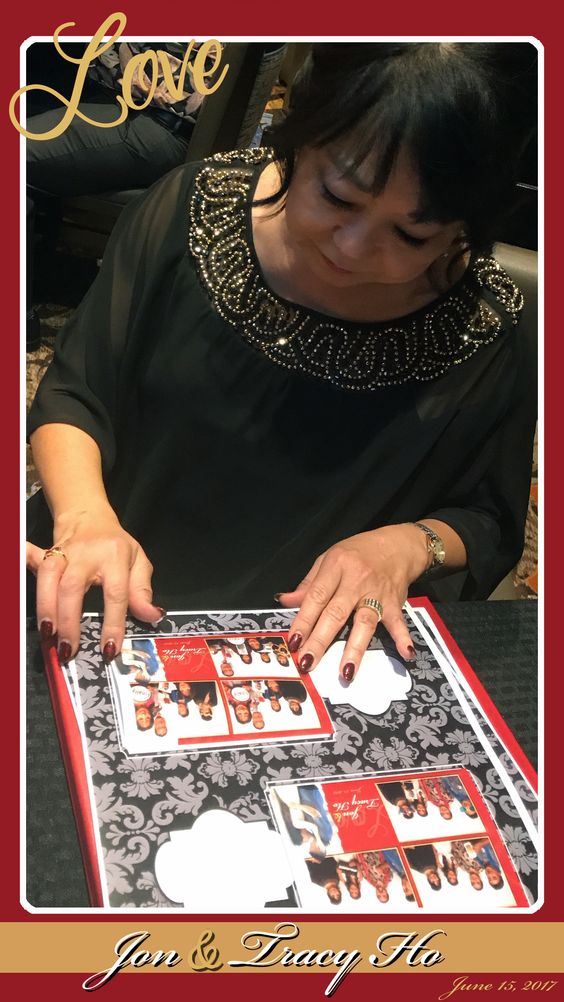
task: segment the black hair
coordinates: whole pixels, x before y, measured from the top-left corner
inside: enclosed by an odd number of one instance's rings
[[[351,156],[346,173],[351,173],[369,157],[376,157],[373,190],[376,194],[384,188],[401,149],[406,149],[419,176],[422,189],[417,221],[464,222],[466,246],[479,253],[489,252],[501,222],[514,203],[521,156],[533,137],[536,114],[536,50],[532,43],[400,43],[315,43],[292,87],[288,115],[264,137],[272,148],[280,169],[281,185],[279,192],[257,204],[280,204],[290,185],[297,151],[306,147],[320,148],[345,139]]]

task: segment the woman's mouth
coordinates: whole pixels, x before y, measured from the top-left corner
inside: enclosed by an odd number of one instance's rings
[[[337,265],[321,251],[319,249],[319,254],[327,266],[337,273],[345,275],[346,274],[353,274],[352,270],[343,268]]]

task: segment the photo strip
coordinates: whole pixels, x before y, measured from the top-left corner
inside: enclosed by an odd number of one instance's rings
[[[288,648],[286,635],[265,633],[208,637],[198,636],[178,636],[170,638],[125,637],[120,656],[107,668],[122,747],[129,754],[154,755],[182,750],[186,746],[220,746],[238,743],[274,742],[300,738],[327,738],[333,735],[333,725],[324,703],[310,680],[300,674]]]
[[[309,911],[322,912],[338,908],[348,912],[368,913],[374,911],[409,912],[421,909],[450,912],[485,911],[527,906],[526,895],[493,819],[468,770],[460,769],[384,777],[366,776],[354,779],[331,778],[316,782],[271,785],[267,792],[271,812],[284,844],[300,906]]]

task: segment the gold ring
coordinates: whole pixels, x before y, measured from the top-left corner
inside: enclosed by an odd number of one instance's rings
[[[60,556],[64,558],[68,563],[68,558],[62,549],[58,546],[54,546],[47,549],[44,555],[43,560],[44,560],[53,555]]]
[[[356,608],[358,612],[362,608],[369,608],[377,612],[378,616],[378,621],[382,620],[383,614],[383,607],[379,600],[370,597],[366,597],[359,601]]]

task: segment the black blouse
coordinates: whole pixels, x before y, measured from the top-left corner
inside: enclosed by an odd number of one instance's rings
[[[243,153],[177,169],[153,186],[141,201],[124,211],[110,239],[99,275],[78,310],[57,339],[55,358],[40,387],[30,415],[30,433],[44,423],[63,422],[81,428],[99,444],[108,495],[123,525],[141,543],[155,567],[155,599],[171,608],[238,608],[271,605],[273,593],[294,588],[319,553],[343,538],[381,525],[434,517],[452,525],[466,546],[469,570],[429,587],[417,583],[412,590],[447,597],[486,597],[520,556],[528,500],[535,415],[525,350],[518,323],[519,293],[491,258],[474,263],[462,281],[428,309],[389,324],[350,324],[309,311],[274,296],[264,282],[252,243],[249,203],[265,159],[263,153]],[[32,499],[31,539],[48,546],[47,511],[40,495]]]

